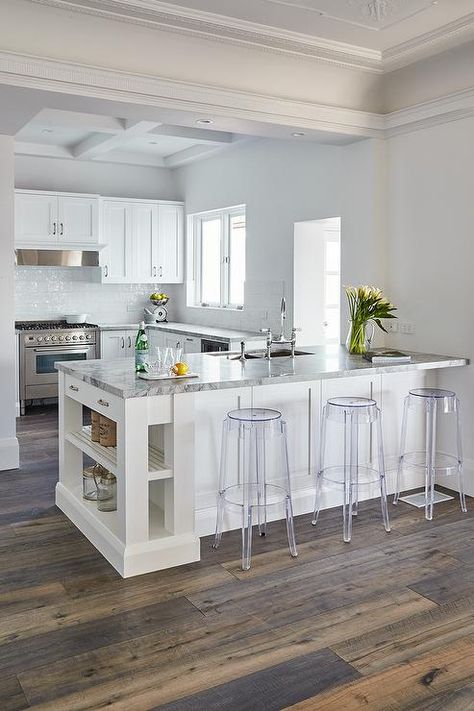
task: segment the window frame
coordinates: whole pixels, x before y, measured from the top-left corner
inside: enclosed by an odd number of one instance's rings
[[[235,304],[230,301],[231,266],[232,262],[230,234],[231,217],[246,217],[246,205],[238,205],[230,207],[196,213],[188,216],[188,225],[192,233],[191,241],[193,258],[192,271],[193,275],[192,306],[200,308],[215,308],[231,310],[240,310],[244,309],[244,304]],[[202,233],[203,223],[216,220],[216,218],[220,220],[220,279],[219,288],[220,298],[218,302],[205,302],[202,298]]]

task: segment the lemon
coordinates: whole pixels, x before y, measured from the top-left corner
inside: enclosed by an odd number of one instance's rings
[[[177,375],[184,375],[189,371],[189,367],[186,363],[182,362],[178,362],[173,366],[172,371]]]

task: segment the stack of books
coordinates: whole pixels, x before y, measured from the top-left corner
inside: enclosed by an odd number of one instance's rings
[[[397,364],[410,363],[412,359],[411,355],[395,350],[385,349],[381,348],[368,351],[363,355],[365,359],[374,364]]]

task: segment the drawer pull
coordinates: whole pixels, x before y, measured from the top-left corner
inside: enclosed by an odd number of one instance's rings
[[[102,399],[100,399],[96,402],[100,405],[105,407],[109,407],[109,403],[106,401]]]
[[[75,392],[79,392],[79,388],[76,386],[71,384],[70,386],[69,384],[69,389]]]

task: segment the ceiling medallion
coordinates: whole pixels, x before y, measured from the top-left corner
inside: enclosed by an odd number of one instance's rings
[[[367,8],[369,16],[378,22],[382,21],[386,17],[388,10],[388,0],[370,0],[367,5]]]

